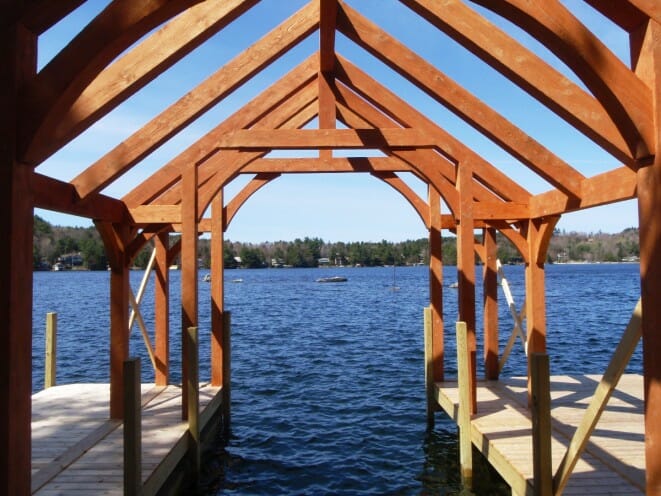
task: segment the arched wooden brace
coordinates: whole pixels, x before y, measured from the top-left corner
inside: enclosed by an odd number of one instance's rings
[[[58,116],[66,113],[66,109],[108,64],[130,46],[151,30],[201,0],[160,0],[139,4],[131,0],[116,0],[111,3],[93,20],[58,54],[48,63],[28,85],[21,101],[22,109],[19,125],[21,138],[20,150],[27,162],[37,166],[45,157],[42,143],[33,143],[37,130],[42,126],[54,126],[46,116]]]
[[[661,219],[659,213],[661,209],[661,20],[647,22],[637,31],[632,33],[633,55],[636,73],[653,89],[653,110],[657,124],[655,157],[653,165],[639,169],[637,174],[638,208],[640,232],[640,263],[642,318],[642,336],[645,412],[645,439],[646,495],[661,495],[661,424],[657,413],[661,410],[661,361],[658,356],[661,345],[661,257]]]
[[[655,141],[651,94],[650,88],[628,68],[591,32],[557,0],[538,0],[533,2],[524,0],[508,0],[497,2],[474,0],[474,1],[511,21],[542,43],[566,64],[581,80],[602,104],[624,137],[634,158],[648,164],[654,152]]]

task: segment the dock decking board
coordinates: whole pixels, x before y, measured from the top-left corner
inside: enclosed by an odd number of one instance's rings
[[[610,494],[614,495],[643,494],[645,489],[644,433],[643,406],[643,379],[641,375],[627,374],[622,377],[566,487],[563,494]],[[478,413],[472,417],[471,440],[511,486],[514,494],[530,493],[533,470],[530,412],[527,408],[527,378],[508,378],[497,381],[478,382]],[[600,379],[600,376],[551,376],[552,451],[554,473],[564,454]],[[458,390],[456,381],[435,383],[436,401],[453,419],[457,420]]]
[[[41,496],[72,494],[123,494],[123,435],[120,422],[108,419],[109,384],[77,384],[52,387],[33,395],[32,432],[32,493]],[[164,478],[163,471],[169,473],[185,451],[187,424],[181,421],[181,388],[177,386],[157,387],[144,383],[141,388],[143,409],[142,418],[142,476],[146,494],[154,493]],[[206,385],[200,388],[200,424],[202,428],[210,419],[220,404],[219,388]]]

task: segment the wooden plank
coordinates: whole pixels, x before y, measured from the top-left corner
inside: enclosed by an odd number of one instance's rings
[[[287,129],[269,130],[263,129],[237,130],[226,134],[217,142],[217,147],[221,149],[330,149],[338,148],[351,149],[366,149],[431,148],[435,146],[434,140],[418,129],[390,128],[392,129],[313,129],[295,130]]]
[[[430,185],[428,189],[429,221],[429,248],[430,252],[429,273],[429,285],[431,315],[432,349],[432,376],[434,381],[440,381],[444,379],[444,328],[443,305],[443,281],[442,238],[441,231],[442,227],[441,196],[439,191]]]
[[[368,173],[377,172],[409,172],[413,169],[411,165],[395,157],[338,157],[330,159],[308,158],[293,158],[263,158],[254,160],[247,165],[241,168],[241,173],[249,174],[266,173],[289,173],[287,174],[318,172],[329,173],[364,172]]]
[[[194,490],[198,491],[200,482],[201,452],[200,426],[199,385],[199,350],[198,329],[195,327],[188,327],[185,333],[187,360],[187,368],[186,377],[187,381],[186,396],[182,399],[186,404],[186,409],[188,424],[188,434],[189,440],[187,457],[190,464]]]
[[[631,165],[633,161],[629,148],[610,118],[597,100],[496,26],[462,2],[455,0],[446,1],[442,5],[432,0],[402,0],[405,4],[502,74],[620,160]]]
[[[225,330],[223,324],[224,300],[224,234],[226,227],[226,223],[224,211],[224,192],[222,188],[212,201],[211,222],[211,324],[211,385],[221,387],[223,383],[223,334]]]
[[[342,9],[338,14],[338,27],[342,33],[431,96],[520,161],[555,187],[576,196],[580,196],[580,181],[584,178],[580,173],[475,97],[423,59],[343,3]]]
[[[473,213],[474,219],[487,220],[506,220],[510,221],[523,220],[530,218],[530,214],[528,205],[524,203],[506,202],[474,202],[473,207]]]
[[[291,17],[219,70],[148,123],[142,128],[89,167],[72,181],[81,198],[101,189],[125,172],[257,73],[314,31],[318,20],[318,3],[312,2]]]
[[[130,358],[124,362],[124,394],[123,451],[123,484],[125,496],[137,496],[142,494],[142,430],[141,426],[142,420],[141,403],[140,368],[140,358]]]
[[[433,347],[432,314],[431,305],[423,308],[423,337],[424,347],[425,379],[427,410],[427,422],[428,428],[433,428],[434,424],[434,387],[433,364]]]
[[[182,219],[181,206],[177,205],[142,205],[130,209],[129,212],[131,217],[136,225],[144,225],[158,223],[168,224],[175,223],[181,223]]]

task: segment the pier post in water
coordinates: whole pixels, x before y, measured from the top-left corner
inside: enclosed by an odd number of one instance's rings
[[[188,419],[189,443],[188,455],[190,462],[192,475],[196,488],[199,482],[200,464],[200,452],[201,448],[200,437],[199,414],[199,369],[198,364],[199,360],[198,345],[198,329],[195,327],[188,327],[185,338],[187,343],[186,349],[187,357],[187,384],[185,401],[188,414],[187,421]]]
[[[431,307],[424,307],[424,355],[425,377],[426,396],[427,406],[427,420],[428,428],[433,428],[434,424],[434,399],[433,395],[434,389],[433,364],[432,333],[432,319],[433,319]]]
[[[56,385],[56,352],[57,348],[56,344],[57,338],[57,313],[49,312],[46,316],[45,358],[45,377],[44,388],[48,388]]]
[[[124,385],[124,425],[123,429],[124,457],[124,494],[128,496],[140,495],[142,491],[142,471],[141,418],[141,399],[140,358],[128,358],[124,363],[123,369]]]
[[[225,436],[229,435],[229,431],[231,422],[231,312],[225,311],[223,315],[222,353],[222,368],[223,372],[222,387],[222,405],[223,431]]]
[[[468,344],[468,330],[465,322],[459,321],[456,325],[457,361],[458,375],[459,400],[458,411],[458,422],[460,441],[460,467],[462,483],[466,489],[472,489],[472,467],[471,414],[471,404],[472,400],[471,396],[470,367],[470,354]]]

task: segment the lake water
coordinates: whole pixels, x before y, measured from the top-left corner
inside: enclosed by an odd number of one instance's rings
[[[435,429],[427,431],[424,393],[422,315],[428,300],[428,270],[425,266],[396,268],[282,269],[234,270],[226,272],[226,308],[232,312],[232,431],[229,439],[219,439],[214,449],[204,457],[204,494],[240,495],[321,494],[365,495],[460,494],[456,427],[442,413],[437,414]],[[634,264],[548,265],[546,277],[548,344],[552,373],[602,373],[639,296],[639,266]],[[58,312],[58,383],[108,382],[109,317],[108,312],[109,274],[104,272],[38,272],[34,274],[33,390],[43,388],[44,322],[46,312]],[[209,284],[200,281],[200,341],[201,379],[209,378]],[[171,335],[172,381],[179,382],[180,314],[177,307],[180,272],[171,271],[172,314]],[[457,313],[457,291],[446,287],[444,303],[448,376],[454,375],[454,323]],[[510,494],[487,466],[477,466],[475,494]],[[524,301],[523,266],[504,267],[518,307]],[[132,334],[131,353],[142,357],[144,382],[154,381],[137,325]],[[525,358],[518,342],[502,374],[525,375]],[[503,294],[499,292],[501,347],[507,342],[512,325]],[[153,280],[145,295],[142,312],[148,327],[153,328]],[[332,275],[347,276],[347,283],[316,283],[315,278]],[[444,268],[444,285],[456,282],[456,268]],[[640,346],[627,371],[641,372]],[[135,291],[144,272],[131,272],[132,284]],[[479,283],[477,301],[482,299]]]

